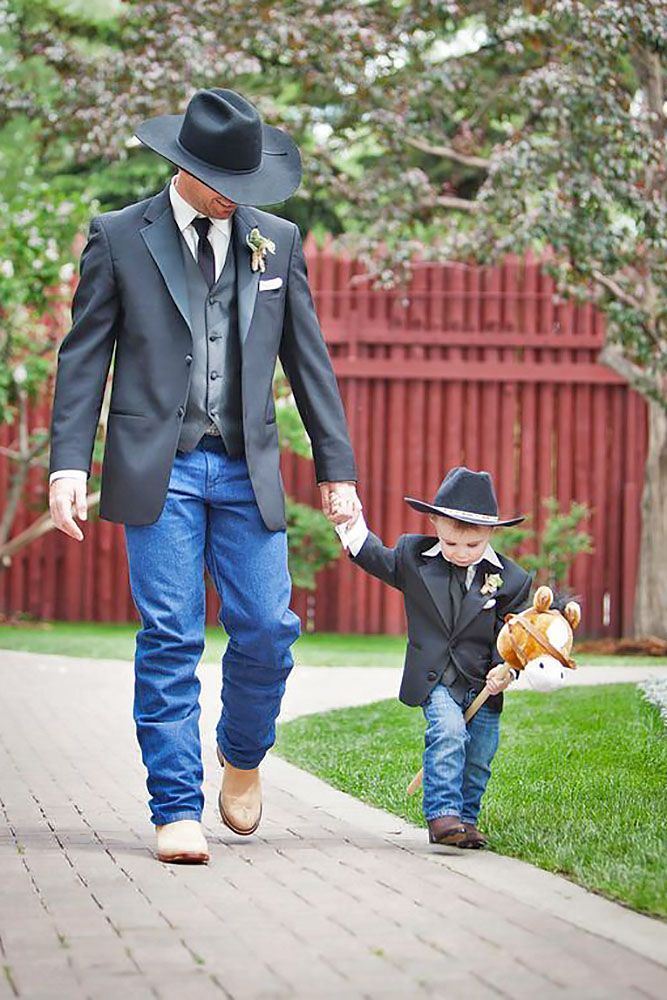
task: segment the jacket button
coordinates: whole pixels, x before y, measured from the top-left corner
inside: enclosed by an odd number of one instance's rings
[[[192,355],[189,354],[185,356],[185,360],[188,365],[190,365],[191,364],[193,359]]]
[[[428,672],[427,677],[428,681],[432,681],[431,682],[435,681],[437,677],[437,673],[432,670]]]
[[[210,374],[211,379],[214,380],[218,377],[218,373],[216,371],[212,371]]]
[[[179,406],[177,413],[178,417],[183,416],[185,411],[183,406]]]

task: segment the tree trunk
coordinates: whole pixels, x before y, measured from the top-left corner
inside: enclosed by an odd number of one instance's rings
[[[641,507],[642,523],[640,553],[635,601],[634,626],[634,636],[641,637],[652,635],[665,639],[667,635],[667,410],[655,401],[648,399],[648,450]]]

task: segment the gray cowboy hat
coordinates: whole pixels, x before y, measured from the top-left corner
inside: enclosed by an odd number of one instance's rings
[[[143,121],[134,132],[137,138],[145,145],[225,197],[240,205],[264,205],[280,203],[293,194],[300,184],[302,172],[300,153],[294,140],[281,129],[264,124],[255,106],[233,90],[211,88],[195,92],[183,115],[163,115]]]

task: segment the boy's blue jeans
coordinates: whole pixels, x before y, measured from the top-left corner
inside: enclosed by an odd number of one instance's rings
[[[426,821],[446,815],[458,816],[462,821],[475,824],[479,815],[481,800],[491,773],[490,766],[498,746],[499,738],[499,714],[484,704],[466,726],[463,717],[464,712],[475,697],[475,691],[468,691],[462,706],[454,700],[447,687],[439,682],[422,705],[427,724],[423,760],[423,810]]]
[[[182,819],[200,819],[203,807],[199,693],[201,688],[195,672],[205,645],[205,566],[222,601],[218,619],[230,637],[222,662],[222,707],[217,729],[217,742],[224,756],[235,766],[246,769],[256,767],[275,740],[275,726],[286,681],[294,662],[289,648],[300,635],[300,619],[289,609],[291,582],[288,570],[286,530],[269,531],[261,519],[244,458],[229,458],[219,437],[204,436],[192,452],[176,452],[163,511],[155,523],[137,526],[124,525],[132,595],[143,625],[136,635],[134,719],[147,777],[152,823],[163,824]]]

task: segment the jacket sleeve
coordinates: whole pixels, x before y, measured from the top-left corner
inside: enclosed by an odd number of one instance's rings
[[[516,592],[508,602],[502,609],[502,612],[496,615],[495,630],[495,638],[496,642],[499,634],[504,624],[504,616],[509,613],[516,614],[524,610],[531,605],[531,600],[530,593],[535,577],[535,571],[525,574],[523,581]],[[498,651],[496,643],[494,643],[493,652],[491,662],[492,667],[501,664],[503,660]]]
[[[293,392],[298,409],[312,444],[317,482],[356,481],[357,472],[340,394],[326,345],[323,338],[309,286],[300,233],[295,225],[293,243],[288,273],[284,323],[279,356]]]
[[[108,239],[99,219],[95,217],[90,224],[88,239],[80,260],[80,279],[72,301],[72,327],[59,346],[50,434],[50,458],[49,473],[66,468],[85,470],[90,474],[94,441],[115,341],[119,306]]]
[[[386,547],[377,535],[370,531],[368,536],[356,556],[349,555],[352,560],[368,573],[399,590],[403,589],[403,577],[400,550],[400,539],[395,548]]]

